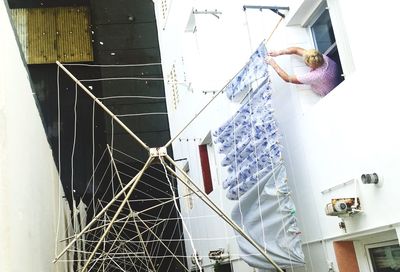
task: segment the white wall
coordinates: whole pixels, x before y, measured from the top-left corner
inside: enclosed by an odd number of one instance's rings
[[[332,244],[333,240],[348,239],[338,226],[339,218],[325,216],[324,208],[331,198],[360,196],[363,213],[345,220],[348,233],[355,237],[364,232],[400,222],[399,202],[395,201],[400,188],[398,171],[400,148],[400,124],[396,118],[400,113],[396,66],[399,62],[395,41],[397,26],[393,22],[396,17],[399,4],[391,0],[378,3],[388,8],[381,12],[377,11],[377,6],[358,1],[328,1],[346,78],[336,89],[322,99],[312,93],[307,86],[295,86],[284,83],[273,71],[274,103],[283,138],[284,158],[288,169],[289,179],[297,209],[297,214],[303,234],[304,250],[307,256],[306,271],[327,271],[331,261],[337,269]],[[181,99],[177,109],[171,108],[171,88],[166,84],[171,131],[173,135],[211,98],[211,94],[205,95],[200,92],[205,89],[218,90],[237,72],[261,40],[269,36],[279,17],[268,11],[247,11],[247,18],[241,7],[247,1],[219,1],[218,5],[202,1],[202,6],[196,1],[171,1],[170,12],[164,31],[160,25],[160,15],[158,19],[163,67],[166,78],[173,63],[179,63],[180,58],[191,59],[194,63],[182,65],[180,69],[188,74],[195,75],[188,79],[194,87],[189,91],[181,85],[179,91]],[[201,181],[197,146],[210,129],[215,128],[233,112],[237,106],[227,101],[223,96],[218,97],[203,115],[181,135],[191,140],[174,143],[174,151],[177,158],[189,158],[190,173],[194,180]],[[267,45],[268,49],[278,49],[290,46],[313,47],[309,31],[304,26],[313,10],[301,11],[302,6],[317,8],[320,1],[295,1],[291,6],[291,24],[287,25],[289,19],[280,24]],[[354,183],[324,195],[320,192],[354,178],[359,179],[361,174],[375,172],[385,180],[383,186],[363,185],[357,180],[357,190]],[[183,33],[192,7],[200,9],[217,9],[223,13],[220,20],[210,15],[195,15],[199,32],[192,34]],[[289,74],[304,71],[305,67],[297,57],[282,56],[276,59]],[[210,195],[228,211],[232,203],[225,200],[222,190],[218,188]],[[190,35],[194,38],[195,49],[184,48]],[[203,254],[217,245],[211,244],[198,250]],[[199,205],[194,214],[207,213]],[[202,229],[191,228],[199,236]],[[221,233],[207,229],[208,235]]]
[[[361,5],[355,1],[328,1],[328,6],[334,5],[335,11],[340,11],[341,22],[333,21],[338,17],[331,13],[334,29],[337,23],[346,27],[337,36],[342,37],[345,30],[345,39],[337,38],[340,56],[346,63],[350,63],[346,80],[327,96],[315,103],[306,104],[308,100],[303,92],[295,92],[299,89],[290,85],[291,92],[287,95],[277,94],[276,109],[286,148],[285,157],[290,170],[290,180],[298,211],[298,217],[302,226],[306,252],[314,261],[307,262],[307,267],[314,271],[326,267],[329,262],[335,259],[331,246],[331,241],[342,239],[344,232],[338,228],[339,218],[324,215],[324,206],[333,198],[359,195],[364,213],[345,220],[348,233],[356,234],[363,231],[397,223],[400,219],[398,211],[400,204],[395,201],[400,187],[396,181],[399,177],[396,167],[399,162],[400,145],[398,139],[400,135],[399,123],[395,121],[395,116],[399,116],[399,108],[396,104],[399,97],[398,91],[393,83],[399,58],[390,48],[394,43],[392,34],[396,31],[396,26],[389,21],[396,17],[396,8],[390,3],[391,11],[380,15],[372,5]],[[362,185],[359,179],[362,173],[378,173],[384,180],[384,186]],[[352,184],[326,194],[320,194],[324,190],[352,179],[357,178],[358,189]],[[323,261],[313,253],[312,248],[317,246],[326,254]],[[302,39],[291,34],[288,39],[288,46]],[[273,80],[276,92],[284,91],[278,79]],[[356,10],[361,11],[362,15],[355,20]],[[318,240],[327,239],[327,245],[323,246]],[[295,27],[284,29],[288,35]],[[350,56],[354,59],[343,59]]]
[[[52,260],[54,259],[57,224],[59,209],[59,205],[61,205],[60,215],[63,222],[65,200],[61,198],[62,190],[58,179],[58,175],[33,96],[26,68],[22,60],[4,1],[0,5],[0,20],[2,41],[0,45],[1,58],[0,73],[0,216],[1,220],[0,229],[0,271],[20,272],[33,271],[65,271],[65,264],[53,265]],[[59,237],[63,237],[64,227],[61,223]]]

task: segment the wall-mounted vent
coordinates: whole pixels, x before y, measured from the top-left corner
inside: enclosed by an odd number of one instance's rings
[[[161,10],[164,21],[165,20],[167,19],[168,11],[168,1],[166,0],[162,0],[161,3]]]
[[[90,13],[88,7],[58,7],[56,8],[41,8],[19,9],[12,9],[11,13],[25,58],[28,64],[38,64],[55,63],[57,60],[63,62],[86,62],[93,61],[93,53],[89,23]]]
[[[171,88],[172,94],[172,98],[173,108],[176,110],[178,106],[180,99],[179,97],[178,82],[175,64],[174,64],[171,69],[168,75],[168,84]]]

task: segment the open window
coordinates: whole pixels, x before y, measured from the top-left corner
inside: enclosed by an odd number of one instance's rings
[[[310,27],[316,49],[336,62],[338,66],[340,75],[340,83],[344,80],[342,67],[337,47],[336,43],[336,39],[334,33],[329,12],[325,5],[320,11],[316,17],[315,21]]]

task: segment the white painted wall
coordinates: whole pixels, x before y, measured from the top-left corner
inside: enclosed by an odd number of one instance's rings
[[[289,180],[298,211],[297,215],[303,234],[304,250],[307,257],[307,266],[302,271],[327,271],[330,263],[337,269],[332,244],[333,240],[350,239],[338,227],[339,218],[325,216],[324,208],[331,198],[359,195],[364,213],[345,220],[348,234],[354,238],[369,230],[371,235],[400,223],[400,203],[396,201],[400,187],[398,180],[400,176],[397,170],[400,160],[400,123],[397,119],[400,114],[396,67],[400,60],[395,47],[398,43],[396,19],[399,3],[392,1],[382,1],[368,4],[360,1],[328,0],[333,25],[346,78],[335,90],[322,99],[312,93],[307,86],[286,85],[272,70],[276,115],[283,135],[284,159],[288,168]],[[171,106],[172,95],[170,85],[166,84],[171,133],[177,133],[213,95],[202,94],[202,90],[219,90],[238,71],[261,40],[269,36],[279,17],[268,11],[247,11],[247,18],[241,7],[245,4],[260,4],[253,1],[176,1],[169,1],[170,14],[165,24],[157,13],[164,74],[166,78],[173,63],[192,78],[186,78],[186,83],[192,83],[191,91],[179,84],[180,103],[176,109]],[[176,158],[189,158],[190,176],[201,184],[201,173],[197,150],[197,146],[208,131],[216,127],[232,114],[237,105],[228,102],[222,94],[182,135],[183,141],[176,141],[173,146]],[[268,49],[278,49],[290,46],[313,47],[307,24],[313,11],[323,1],[289,1],[291,10],[287,20],[280,24],[267,45]],[[211,15],[195,15],[197,32],[184,34],[184,30],[192,7],[199,9],[217,9],[223,13],[219,20]],[[200,236],[206,232],[208,236],[225,234],[218,226],[219,221],[203,220],[191,226],[191,231]],[[306,69],[298,57],[282,56],[276,59],[288,73],[296,73]],[[377,172],[384,180],[383,186],[364,185],[358,180],[361,174]],[[228,213],[232,203],[225,200],[218,183],[214,183],[215,190],[211,195]],[[357,190],[354,183],[324,195],[320,192],[341,183],[356,177]],[[197,249],[202,255],[220,245],[215,241]],[[208,212],[199,204],[195,203],[195,208],[189,212],[192,216]],[[230,240],[228,244],[234,254],[235,240]],[[222,169],[215,165],[220,174],[222,182],[224,173]],[[155,1],[155,7],[158,12],[161,1]],[[184,81],[184,75],[178,73],[178,79]],[[378,11],[381,6],[387,7],[382,12]],[[184,65],[179,61],[184,57]]]
[[[344,1],[328,1],[328,6],[334,6],[331,10],[332,21],[335,27],[335,19],[341,18],[340,26],[346,26],[337,36],[338,45],[341,56],[348,65],[350,73],[354,62],[354,71],[346,76],[346,80],[327,96],[311,106],[305,106],[305,96],[298,92],[292,92],[289,98],[281,99],[292,103],[287,106],[294,111],[283,110],[282,104],[276,103],[277,114],[280,114],[280,127],[285,136],[286,156],[290,171],[290,182],[296,201],[299,219],[302,224],[305,243],[327,238],[328,244],[325,248],[326,258],[319,268],[334,259],[333,253],[329,254],[331,238],[339,239],[343,232],[336,226],[340,219],[325,216],[323,208],[331,198],[353,196],[357,194],[354,184],[322,196],[321,191],[354,178],[360,178],[360,174],[376,172],[386,181],[382,187],[363,185],[358,180],[358,192],[364,213],[346,220],[349,234],[388,225],[398,223],[400,218],[398,211],[399,205],[395,200],[400,187],[396,181],[399,176],[395,167],[399,162],[399,126],[394,117],[399,115],[399,109],[396,105],[399,95],[391,80],[395,77],[399,56],[389,49],[393,42],[394,25],[388,22],[387,18],[395,18],[397,12],[391,11],[384,14],[378,14],[372,5],[363,6],[359,3]],[[352,60],[343,58],[341,48],[346,47],[345,57],[354,56]],[[361,10],[363,15],[354,20],[355,10]],[[333,13],[332,9],[341,12],[340,17]],[[318,271],[314,262],[313,271]],[[344,41],[342,31],[346,31]],[[395,9],[393,1],[390,6]],[[306,253],[310,250],[305,246]],[[290,40],[290,45],[296,41]]]
[[[0,271],[20,272],[33,271],[43,272],[52,271],[66,271],[66,263],[56,265],[52,264],[55,254],[55,246],[58,215],[60,213],[60,223],[64,221],[65,200],[60,197],[63,193],[58,179],[58,175],[33,96],[26,67],[24,66],[13,30],[9,20],[5,3],[1,1],[0,6],[0,20],[2,41],[0,45],[1,58],[0,71],[0,219]],[[63,238],[64,228],[63,222],[59,229],[58,238]]]

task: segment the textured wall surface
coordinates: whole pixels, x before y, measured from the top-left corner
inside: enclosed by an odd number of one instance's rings
[[[28,64],[37,64],[54,63],[57,59],[61,62],[82,62],[93,61],[93,54],[90,27],[90,12],[88,7],[58,7],[56,8],[41,8],[19,9],[11,9],[12,16],[26,60]]]

